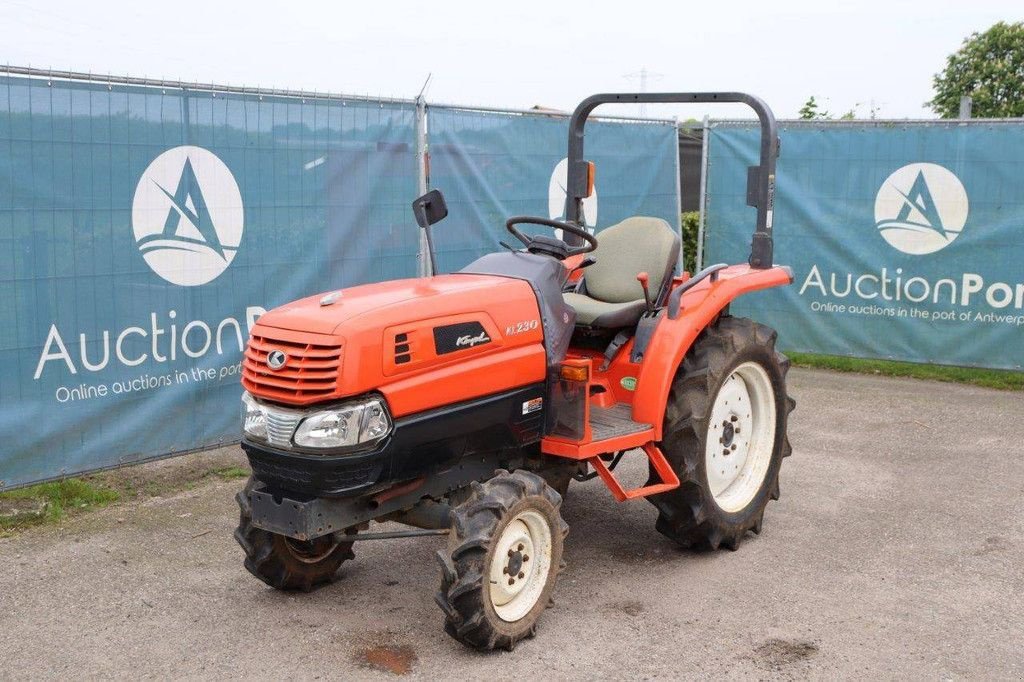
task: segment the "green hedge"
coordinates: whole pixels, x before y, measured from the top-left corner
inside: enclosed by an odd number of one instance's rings
[[[698,239],[699,219],[699,211],[681,213],[682,245],[684,257],[684,270],[692,274],[696,272],[696,259]]]

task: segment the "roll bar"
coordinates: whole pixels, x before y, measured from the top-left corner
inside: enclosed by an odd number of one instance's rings
[[[763,100],[755,96],[737,92],[710,92],[706,93],[613,93],[592,95],[581,102],[574,111],[569,122],[566,221],[581,225],[582,203],[587,191],[587,165],[583,156],[585,123],[592,111],[601,104],[666,103],[743,103],[752,108],[760,120],[760,165],[747,168],[747,205],[757,208],[756,228],[753,234],[749,264],[755,268],[768,268],[773,266],[773,240],[772,233],[776,162],[779,145],[777,126],[773,113]]]

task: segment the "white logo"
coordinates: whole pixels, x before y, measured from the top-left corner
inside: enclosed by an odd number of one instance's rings
[[[913,163],[898,169],[885,180],[876,196],[875,211],[876,227],[882,236],[891,246],[906,254],[919,255],[937,252],[954,241],[964,228],[968,213],[968,197],[960,180],[949,170],[939,165],[928,163]]]
[[[208,283],[225,271],[236,255],[243,232],[244,214],[240,191],[229,168],[212,152],[196,146],[181,146],[166,151],[153,160],[141,176],[135,191],[132,212],[132,227],[137,244],[146,262],[154,272],[168,282],[184,286],[196,286]]]
[[[289,357],[282,351],[278,350],[273,350],[268,354],[266,362],[269,367],[273,370],[278,370],[284,367]]]
[[[553,220],[563,219],[567,193],[566,187],[568,162],[567,158],[563,158],[555,167],[551,175],[549,183],[549,218]],[[597,223],[598,195],[596,184],[592,195],[582,200],[582,211],[585,224],[593,228]]]
[[[472,347],[478,344],[490,342],[490,338],[484,330],[475,336],[467,335],[463,335],[457,338],[456,343],[456,347],[467,346]]]

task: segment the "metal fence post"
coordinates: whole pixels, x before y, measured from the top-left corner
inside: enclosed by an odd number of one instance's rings
[[[674,125],[676,136],[675,171],[676,213],[677,228],[682,240],[682,198],[681,173],[680,123],[678,117],[674,117]],[[685,266],[685,260],[683,250],[681,247],[679,251],[678,261],[679,271],[682,272]]]
[[[706,185],[707,181],[708,165],[709,123],[709,118],[706,114],[703,119],[702,132],[701,170],[699,195],[699,215],[696,262],[695,270],[699,272],[703,267],[703,256],[705,236]]]
[[[419,197],[427,192],[428,180],[427,129],[426,103],[422,93],[415,98],[416,113],[415,120],[415,148],[417,179],[417,192]],[[432,274],[425,230],[419,229],[419,247],[417,257],[418,264],[417,271],[419,277],[427,277]]]
[[[972,118],[972,97],[967,95],[964,96],[961,96],[959,106],[959,118],[964,120]]]

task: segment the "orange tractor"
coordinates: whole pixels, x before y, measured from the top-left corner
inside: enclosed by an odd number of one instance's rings
[[[743,293],[792,283],[791,270],[772,264],[772,212],[778,139],[774,117],[762,100],[739,92],[592,95],[570,117],[566,220],[513,216],[507,230],[524,245],[483,256],[456,273],[352,287],[296,301],[264,314],[252,331],[243,362],[243,442],[254,474],[238,498],[242,513],[235,536],[246,554],[245,568],[273,588],[309,590],[333,579],[359,541],[447,534],[448,546],[438,553],[442,582],[436,598],[450,636],[476,649],[507,648],[534,634],[561,570],[567,526],[559,512],[569,481],[600,477],[618,501],[645,497],[658,508],[657,530],[683,546],[735,549],[749,530],[759,534],[766,503],[779,495],[779,464],[789,453],[787,418],[794,402],[786,394],[787,359],[775,350],[776,333],[764,325],[729,315],[729,303]],[[592,192],[594,167],[582,157],[587,116],[601,103],[744,103],[754,108],[761,125],[760,164],[748,170],[747,198],[758,214],[749,261],[740,265],[713,265],[696,274],[679,273],[680,236],[662,219],[635,216],[593,235],[582,222],[581,202]],[[415,201],[412,208],[433,255],[430,226],[448,215],[442,195],[435,190]],[[639,488],[624,490],[613,470],[628,452],[649,462],[649,481]],[[559,237],[522,232],[524,224],[554,228]],[[379,530],[370,523],[397,522],[407,528]]]

